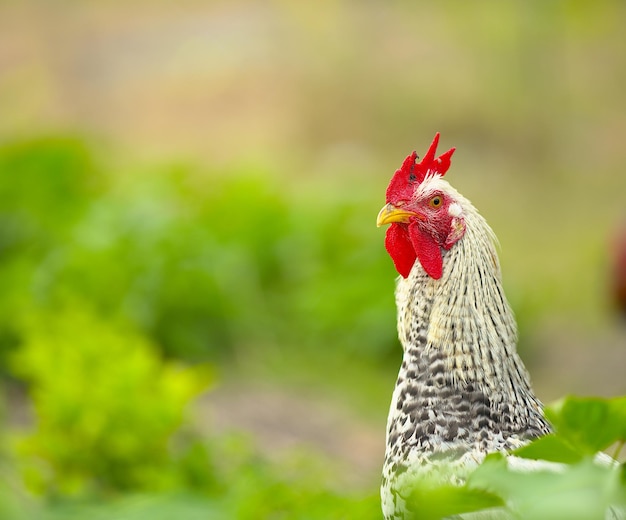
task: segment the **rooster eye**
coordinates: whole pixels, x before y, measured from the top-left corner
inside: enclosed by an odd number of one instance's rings
[[[429,204],[431,207],[436,208],[440,207],[442,203],[442,197],[438,195],[430,199]]]

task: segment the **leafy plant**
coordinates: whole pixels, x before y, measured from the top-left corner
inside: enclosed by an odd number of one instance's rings
[[[111,175],[103,174],[85,143],[71,138],[48,138],[0,146],[0,280],[5,288],[0,298],[0,356],[20,343],[24,333],[17,326],[21,312],[30,312],[32,302],[51,311],[76,297],[91,302],[95,314],[122,314],[169,356],[190,360],[221,360],[241,348],[296,344],[316,351],[319,344],[334,345],[328,350],[344,356],[358,352],[364,359],[379,360],[396,351],[395,332],[387,324],[393,320],[393,269],[381,248],[380,235],[371,222],[376,209],[363,193],[355,192],[350,200],[332,200],[321,191],[315,198],[280,184],[271,174],[250,168],[202,172],[189,165],[173,165]]]
[[[186,404],[210,383],[210,374],[205,367],[184,367],[161,361],[154,346],[136,331],[120,322],[100,320],[84,306],[75,306],[49,314],[34,313],[26,326],[25,344],[13,356],[14,371],[29,383],[37,421],[36,430],[18,444],[24,463],[24,473],[31,487],[41,492],[70,494],[133,489],[167,489],[181,484],[185,477],[177,466],[170,447],[172,436],[182,423]]]
[[[617,456],[621,447],[626,443],[626,397],[620,397],[608,399],[600,398],[585,398],[570,396],[560,400],[546,409],[546,415],[556,429],[558,436],[580,452],[586,455],[594,455],[597,451],[605,450],[615,443],[618,445]]]
[[[21,313],[30,307],[32,300],[40,298],[47,281],[42,275],[47,270],[42,267],[57,263],[59,259],[59,247],[70,239],[72,227],[82,219],[91,203],[106,184],[92,157],[92,153],[84,141],[73,137],[50,136],[4,143],[0,148],[0,287],[0,371],[6,376],[7,355],[19,344],[22,334],[17,325]]]

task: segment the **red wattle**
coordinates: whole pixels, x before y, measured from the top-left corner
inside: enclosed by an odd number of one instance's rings
[[[414,247],[409,236],[409,233],[406,227],[397,223],[392,223],[386,232],[385,245],[386,249],[391,257],[397,270],[402,277],[407,278],[414,264],[417,257]]]
[[[408,227],[408,232],[414,251],[422,266],[428,275],[435,279],[440,279],[443,271],[443,262],[440,247],[432,236],[428,233],[424,231],[415,223],[411,223]]]

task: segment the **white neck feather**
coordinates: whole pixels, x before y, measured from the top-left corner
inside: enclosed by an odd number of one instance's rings
[[[415,347],[415,334],[426,334],[425,350],[439,349],[445,360],[447,370],[459,381],[477,383],[481,386],[515,393],[519,390],[531,391],[528,375],[516,351],[517,333],[515,319],[503,291],[500,268],[495,246],[495,235],[484,219],[467,199],[455,192],[455,197],[462,209],[466,225],[466,234],[448,251],[443,251],[443,276],[438,280],[429,277],[417,260],[408,279],[400,279],[396,293],[399,335],[406,355]]]

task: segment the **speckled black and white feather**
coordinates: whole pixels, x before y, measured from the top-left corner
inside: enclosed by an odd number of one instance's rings
[[[453,197],[457,205],[452,209],[465,219],[465,235],[447,251],[443,250],[443,276],[439,279],[430,278],[417,260],[407,279],[400,278],[396,290],[396,302],[398,310],[398,331],[404,354],[392,400],[387,425],[386,450],[381,491],[383,510],[386,520],[405,518],[405,500],[412,481],[419,476],[433,476],[457,483],[490,452],[511,450],[550,431],[540,403],[533,393],[527,372],[516,351],[517,332],[514,317],[503,291],[494,234],[484,219],[469,202],[437,174],[425,179],[418,188],[422,192],[441,191]]]

